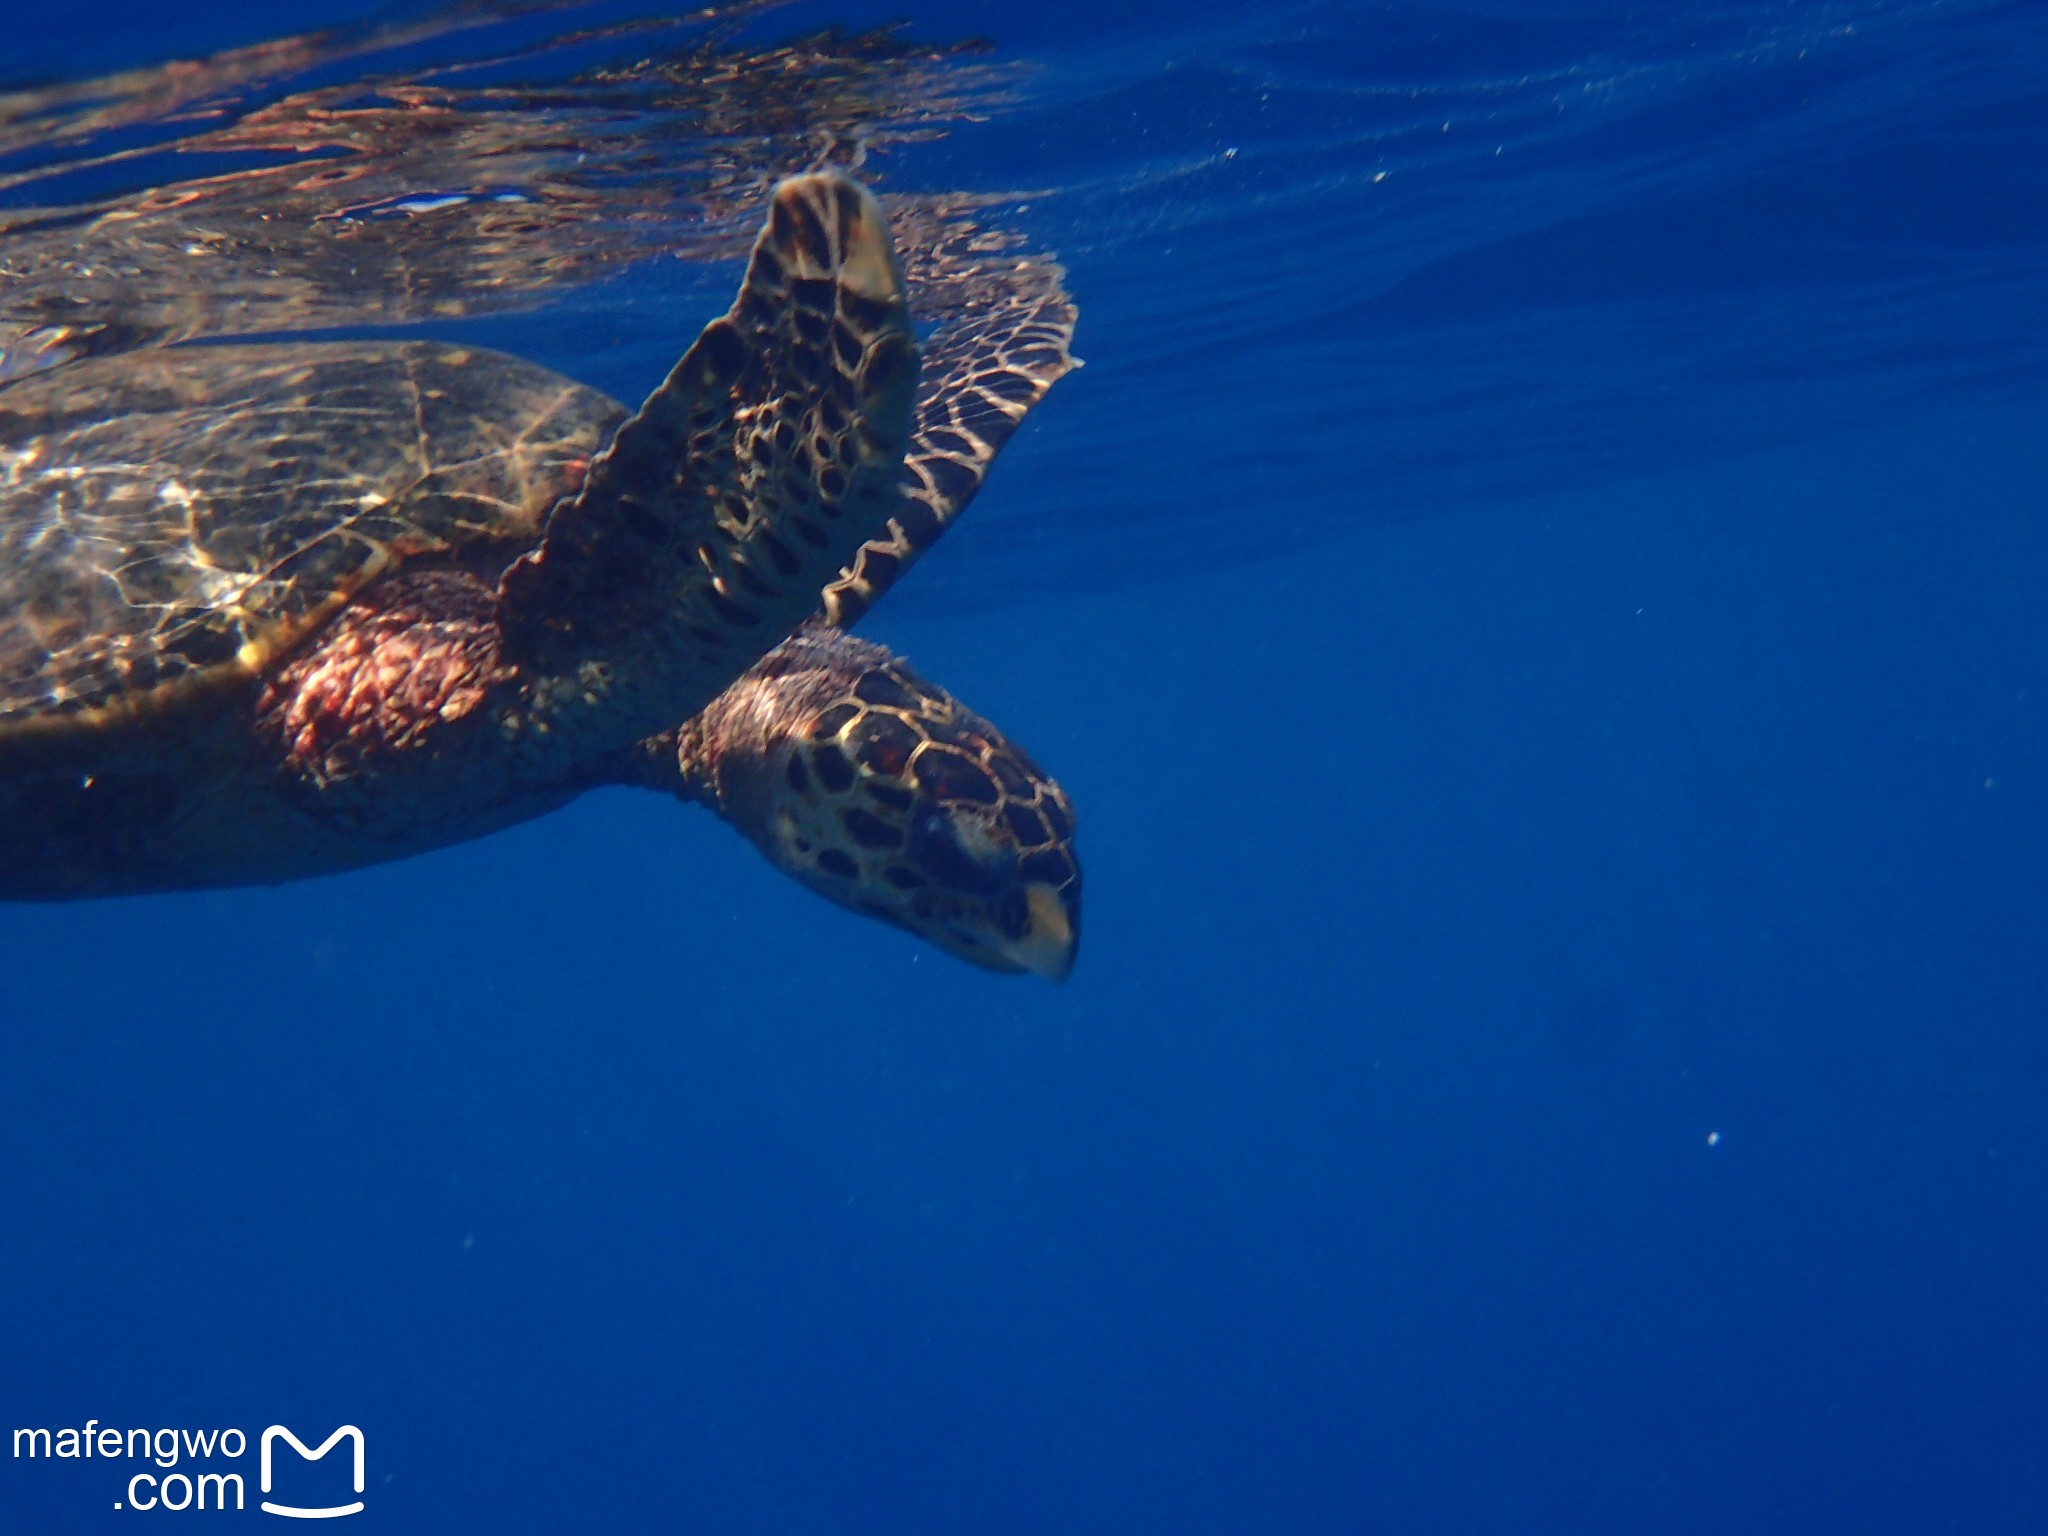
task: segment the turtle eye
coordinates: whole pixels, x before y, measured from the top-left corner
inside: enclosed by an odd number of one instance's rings
[[[987,895],[1001,887],[1012,861],[1008,859],[993,860],[976,858],[961,845],[953,815],[941,807],[933,807],[917,817],[912,826],[908,855],[931,881],[964,894]]]

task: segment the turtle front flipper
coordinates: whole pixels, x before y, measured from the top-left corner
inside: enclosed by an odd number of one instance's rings
[[[499,624],[509,652],[531,680],[529,708],[538,726],[592,745],[631,743],[700,710],[817,609],[821,592],[868,541],[884,535],[899,500],[919,365],[900,270],[882,211],[871,195],[843,174],[828,171],[782,182],[731,311],[709,325],[662,384],[592,463],[580,492],[555,508],[540,546],[509,567],[499,593]]]
[[[991,234],[964,217],[941,217],[934,229],[925,230],[913,208],[906,240],[910,285],[920,321],[934,327],[924,342],[924,365],[903,477],[903,500],[883,532],[868,541],[823,591],[821,613],[834,627],[852,625],[950,527],[981,487],[1001,449],[1054,383],[1080,364],[1070,351],[1078,314],[1058,264],[1040,253],[990,246]]]

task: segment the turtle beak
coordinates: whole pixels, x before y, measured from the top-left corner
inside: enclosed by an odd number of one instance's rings
[[[1029,925],[1023,936],[1003,942],[1002,955],[1016,967],[1056,983],[1064,982],[1072,972],[1078,948],[1078,917],[1054,886],[1044,882],[1033,882],[1025,888]]]

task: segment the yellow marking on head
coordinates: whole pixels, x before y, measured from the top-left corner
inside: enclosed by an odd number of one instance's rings
[[[1005,942],[1001,947],[1005,958],[1027,971],[1057,983],[1065,981],[1072,971],[1076,952],[1075,933],[1065,905],[1056,889],[1046,882],[1033,882],[1026,887],[1026,902],[1030,920],[1029,928],[1022,938]]]

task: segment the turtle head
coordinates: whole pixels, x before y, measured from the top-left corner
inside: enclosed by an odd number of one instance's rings
[[[1080,879],[1071,806],[1062,790],[994,727],[879,647],[816,627],[780,646],[678,734],[676,752],[685,785],[744,833],[776,865],[840,906],[896,924],[983,968],[1066,979],[1078,946]]]

